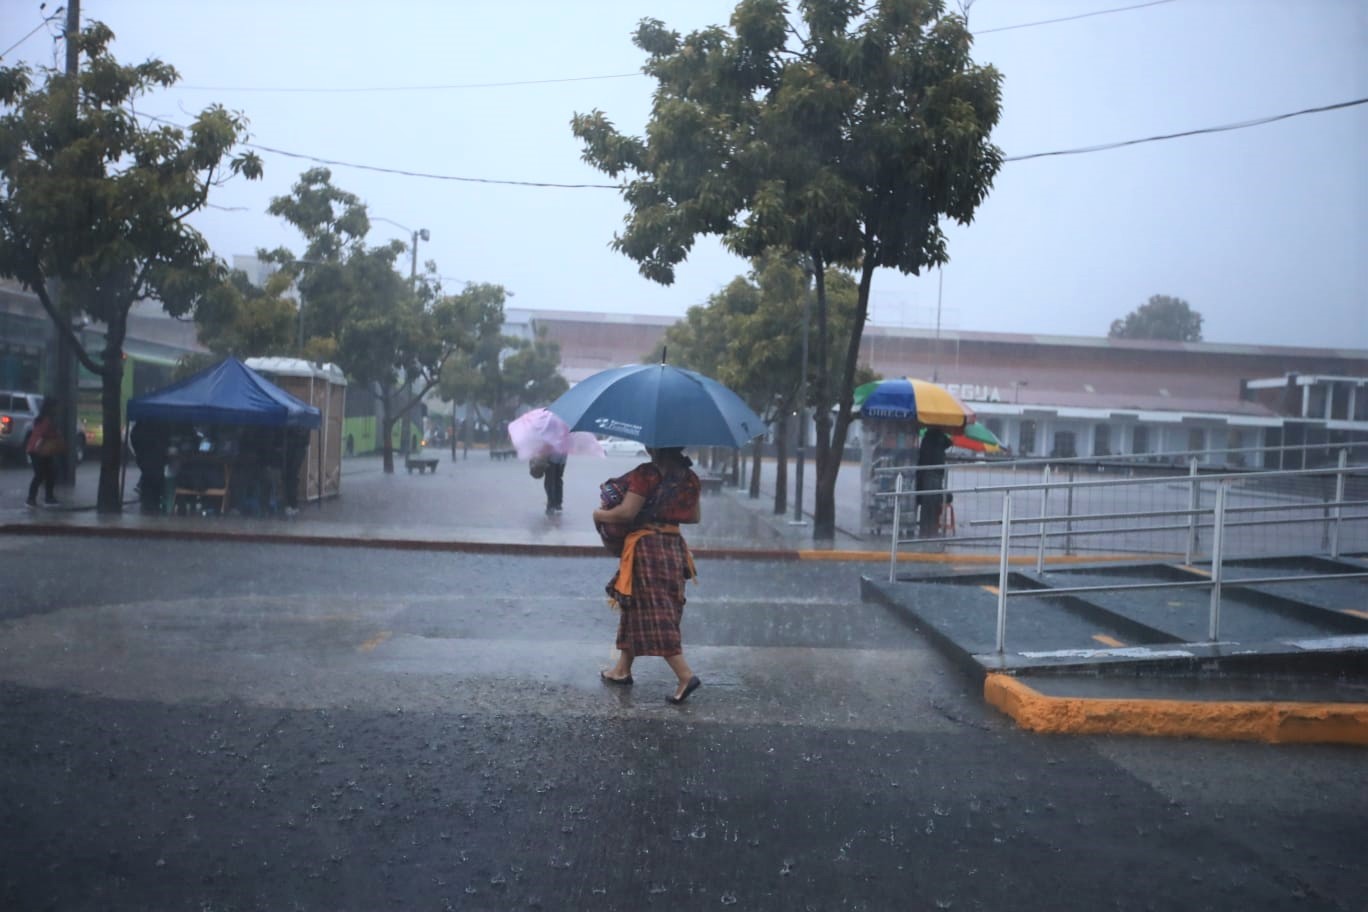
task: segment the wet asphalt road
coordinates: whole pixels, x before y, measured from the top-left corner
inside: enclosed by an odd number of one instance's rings
[[[0,908],[21,910],[726,909],[1360,909],[1368,882],[1361,850],[1368,833],[1368,753],[1360,749],[1037,736],[1021,733],[981,702],[977,687],[885,609],[858,601],[858,575],[879,565],[704,561],[685,614],[686,653],[706,685],[681,709],[663,703],[673,680],[660,660],[640,659],[633,689],[607,688],[595,675],[608,662],[615,620],[599,596],[613,560],[7,536],[0,539],[5,578],[0,614]]]

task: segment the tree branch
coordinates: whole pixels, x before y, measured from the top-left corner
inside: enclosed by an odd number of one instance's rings
[[[102,375],[104,370],[103,363],[95,360],[89,355],[71,327],[69,319],[65,319],[59,312],[47,293],[44,280],[40,280],[31,284],[31,287],[59,333],[66,341],[80,362],[95,374]]]

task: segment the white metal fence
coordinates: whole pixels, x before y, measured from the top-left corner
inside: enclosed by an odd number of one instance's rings
[[[1368,552],[1368,463],[1351,461],[1348,447],[1340,449],[1333,466],[1267,471],[1201,471],[1192,453],[1186,472],[1168,466],[1075,460],[984,462],[948,466],[945,488],[919,491],[904,484],[916,467],[898,468],[892,497],[893,513],[888,580],[894,581],[899,554],[903,548],[998,550],[999,560],[997,649],[1003,649],[1007,600],[1012,597],[1048,596],[1131,589],[1211,587],[1210,637],[1218,638],[1223,562],[1236,557]],[[1008,569],[1012,550],[1032,550],[1037,573],[1042,572],[1047,556],[1087,553],[1181,558],[1184,563],[1210,562],[1210,577],[1191,581],[1062,588],[1008,590]],[[918,505],[946,495],[945,509],[934,537],[908,536]],[[1296,575],[1240,579],[1243,585],[1368,576],[1353,572],[1320,576]]]

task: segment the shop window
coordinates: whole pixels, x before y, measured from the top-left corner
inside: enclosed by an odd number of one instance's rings
[[[1075,434],[1071,431],[1057,431],[1054,437],[1054,444],[1050,454],[1052,457],[1063,458],[1071,458],[1077,456]]]
[[[1111,455],[1110,441],[1110,425],[1100,424],[1094,427],[1093,456],[1107,456]]]
[[[1145,454],[1149,453],[1151,448],[1150,441],[1150,429],[1146,426],[1137,426],[1133,428],[1132,439],[1132,452],[1135,454]]]
[[[1035,453],[1037,428],[1036,421],[1021,421],[1018,443],[1018,453],[1022,456],[1030,456]]]
[[[1227,440],[1228,451],[1226,455],[1226,463],[1231,466],[1242,467],[1247,464],[1247,454],[1242,451],[1245,445],[1244,435],[1242,431],[1233,429],[1228,431]]]
[[[1195,455],[1200,453],[1206,449],[1206,433],[1205,429],[1199,428],[1190,428],[1188,432],[1188,439],[1187,448],[1191,453]]]

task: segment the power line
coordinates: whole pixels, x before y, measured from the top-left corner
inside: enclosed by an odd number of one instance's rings
[[[1003,162],[1016,162],[1042,158],[1084,154],[1192,136],[1239,130],[1302,116],[1350,108],[1368,103],[1368,97],[1228,124],[1084,147],[1004,157]],[[564,183],[483,178],[449,175],[362,164],[298,153],[263,145],[248,142],[241,145],[255,150],[330,166],[425,179],[467,183],[561,189],[621,189],[621,184],[575,183]],[[137,116],[184,129],[185,127],[168,119],[137,111]]]
[[[1091,146],[1078,148],[1005,157],[1004,162],[1022,161],[1046,157],[1082,154],[1109,150],[1130,146],[1191,136],[1238,130],[1311,114],[1343,109],[1368,103],[1368,97],[1355,100],[1343,102],[1229,124]]]
[[[517,187],[549,187],[562,190],[617,190],[621,188],[615,183],[554,183],[547,180],[505,180],[497,178],[465,178],[461,176],[446,174],[433,174],[429,171],[409,171],[404,168],[386,168],[373,164],[358,164],[354,161],[340,161],[288,150],[261,145],[254,142],[244,142],[243,147],[292,159],[311,161],[316,164],[326,164],[336,168],[353,168],[358,171],[372,171],[378,174],[393,174],[410,178],[423,178],[429,180],[454,180],[461,183],[497,183],[501,185]],[[134,115],[181,130],[190,129],[168,118],[161,118],[153,113],[134,111]]]
[[[324,94],[391,93],[415,91],[441,91],[515,87],[642,77],[645,73],[638,72],[571,77],[477,83],[346,87],[233,86],[178,85],[179,89],[195,91]],[[1071,16],[974,31],[978,35],[1058,23],[1107,14],[1146,8],[1173,2],[1175,0],[1152,0],[1148,2],[1129,6],[1095,11]]]
[[[1124,7],[1101,10],[1059,18],[1024,23],[988,29],[975,30],[974,35],[979,35],[1064,22],[1107,14],[1146,8],[1172,2],[1174,0],[1151,0],[1151,2],[1143,3]]]
[[[59,16],[63,9],[59,7],[53,14],[43,19],[39,24],[8,48],[0,53],[0,60],[24,43],[35,34]]]
[[[248,142],[242,144],[248,148],[292,158],[310,161],[320,164],[395,175],[445,181],[544,188],[575,189],[621,189],[618,184],[563,183],[482,178],[448,175],[368,165],[329,159],[278,149]]]
[[[223,91],[238,92],[338,94],[347,93],[384,93],[418,91],[439,91],[512,87],[616,79],[644,76],[641,72],[530,80],[477,83],[394,86],[348,87],[266,87],[181,85],[176,88],[197,91]]]

